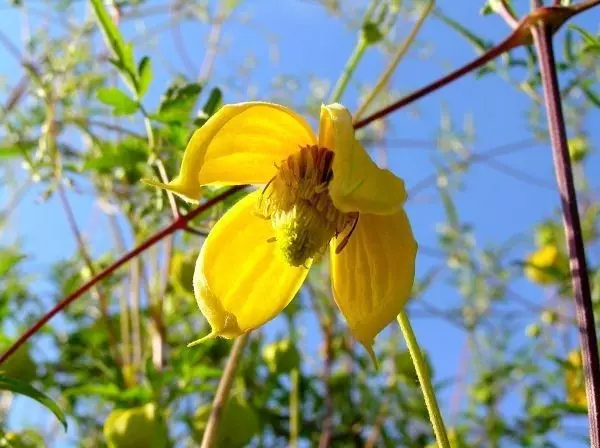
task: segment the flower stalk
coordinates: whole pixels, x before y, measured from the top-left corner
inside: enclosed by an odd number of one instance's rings
[[[202,439],[201,448],[211,448],[216,446],[219,424],[223,414],[224,409],[227,403],[233,382],[241,356],[249,338],[249,334],[247,333],[235,339],[222,376],[221,377],[213,403],[211,413]]]
[[[592,447],[600,447],[600,366],[590,286],[576,193],[566,134],[566,128],[563,113],[554,55],[551,31],[548,25],[541,23],[532,30],[543,87],[556,177],[560,193],[563,217],[563,221],[569,256],[573,290],[581,345],[588,410],[590,441]]]
[[[397,319],[404,337],[416,371],[420,387],[423,393],[426,405],[437,443],[439,448],[451,448],[444,423],[441,414],[437,401],[435,393],[427,367],[408,317],[404,310],[398,314]]]

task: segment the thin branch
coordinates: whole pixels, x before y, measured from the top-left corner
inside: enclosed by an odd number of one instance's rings
[[[575,303],[585,376],[585,386],[588,405],[589,430],[591,446],[595,448],[600,447],[600,364],[586,257],[577,202],[577,198],[568,147],[565,124],[555,61],[551,30],[548,25],[541,23],[533,31],[535,45],[543,87],[556,176],[560,191],[565,235],[567,242]]]
[[[323,343],[324,353],[323,378],[325,388],[324,407],[325,405],[321,436],[319,440],[319,448],[325,448],[330,447],[333,430],[333,399],[330,381],[333,359],[333,351],[332,344],[333,340],[332,327],[332,323],[330,319],[324,317],[322,324],[322,330],[324,334],[324,339]]]
[[[201,448],[212,448],[216,446],[218,431],[224,409],[227,403],[233,382],[242,353],[248,341],[249,335],[250,334],[246,333],[236,338],[229,356],[214,399],[210,416],[205,429],[201,445]]]
[[[205,211],[245,188],[246,184],[232,187],[201,205],[186,215],[181,216],[170,224],[164,228],[155,233],[139,245],[93,277],[63,299],[44,315],[18,339],[14,342],[4,354],[0,358],[0,365],[7,359],[23,344],[57,314],[88,291],[95,285],[109,276],[119,268],[164,238],[185,227],[187,223]]]
[[[412,93],[384,108],[355,123],[355,128],[358,129],[367,125],[374,121],[379,119],[431,93],[493,60],[497,57],[512,49],[519,45],[521,38],[516,29],[508,38],[479,57],[458,69],[443,77]]]
[[[200,67],[198,79],[200,83],[206,82],[210,77],[218,51],[219,40],[220,40],[223,22],[225,21],[226,17],[225,13],[220,10],[218,10],[215,15],[214,20],[211,25],[209,32],[206,52]]]
[[[57,188],[59,197],[68,222],[69,227],[76,241],[80,255],[92,277],[97,273],[92,260],[88,253],[84,239],[78,226],[71,206],[63,186],[59,179]],[[98,302],[101,314],[107,330],[107,335],[110,348],[116,362],[120,365],[122,361],[117,348],[117,337],[111,323],[108,308],[108,298],[101,292],[96,285],[91,290],[92,297]]]
[[[369,94],[362,104],[354,114],[354,119],[359,120],[366,110],[388,82],[402,59],[406,54],[414,42],[419,31],[432,10],[436,0],[430,0],[423,9],[420,15],[409,34],[400,46],[384,72],[376,83],[375,87],[371,90]]]
[[[495,12],[513,29],[518,28],[518,21],[516,17],[510,8],[505,0],[500,0],[496,2],[493,2]]]
[[[523,149],[530,148],[539,143],[539,141],[532,139],[528,139],[519,142],[503,145],[487,150],[475,153],[471,152],[468,156],[459,161],[455,162],[448,166],[444,167],[419,181],[415,185],[409,189],[409,197],[413,199],[419,193],[427,187],[435,184],[438,178],[440,170],[443,173],[450,173],[455,170],[464,168],[476,163],[490,160],[491,158],[512,153]]]
[[[510,35],[498,44],[477,58],[445,76],[412,93],[384,108],[355,123],[355,128],[358,129],[399,109],[433,92],[455,80],[486,64],[501,55],[517,47],[531,44],[533,39],[531,30],[538,23],[546,23],[550,25],[549,32],[554,33],[567,21],[576,15],[600,3],[600,0],[592,0],[579,5],[570,7],[541,7],[536,9],[522,19]]]

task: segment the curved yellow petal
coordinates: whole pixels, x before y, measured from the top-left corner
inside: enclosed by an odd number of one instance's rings
[[[351,114],[341,104],[322,105],[321,111],[319,135],[319,145],[334,151],[335,155],[333,162],[333,179],[329,186],[329,192],[333,202],[337,208],[344,212],[350,212],[357,211],[365,213],[384,214],[392,214],[398,211],[406,199],[406,194],[403,181],[388,170],[379,168],[372,160],[359,141],[355,138]]]
[[[316,144],[315,136],[309,125],[302,117],[286,107],[272,103],[260,102],[246,102],[237,104],[225,105],[194,133],[186,148],[178,176],[166,185],[151,181],[146,182],[153,185],[168,189],[185,199],[195,201],[201,196],[201,186],[212,184],[224,185],[266,183],[276,174],[276,165],[298,150],[299,146]]]
[[[272,319],[286,307],[300,288],[308,273],[308,269],[304,267],[292,267],[284,260],[277,243],[267,241],[275,235],[270,222],[254,215],[259,190],[248,195],[231,208],[216,224],[205,241],[197,261],[193,280],[195,296],[201,311],[211,325],[212,331],[208,337],[221,336],[228,338],[235,337],[260,326]]]
[[[345,317],[354,336],[372,353],[371,347],[375,336],[395,318],[409,298],[414,280],[417,247],[406,213],[402,210],[392,215],[360,214],[358,224],[347,245],[338,255],[334,252],[341,238],[331,242],[331,270],[334,298],[341,312]]]

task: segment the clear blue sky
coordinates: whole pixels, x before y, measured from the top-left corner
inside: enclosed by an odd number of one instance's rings
[[[303,81],[313,77],[336,80],[357,38],[348,28],[310,0],[296,1],[246,1],[235,14],[237,20],[223,28],[223,51],[217,57],[211,84],[223,87],[222,81],[236,76],[236,68],[243,59],[251,54],[257,58],[256,68],[251,72],[249,82],[256,87],[254,98],[267,98],[270,94],[270,81],[279,75],[293,75]],[[473,152],[520,141],[532,137],[528,129],[526,113],[530,103],[526,97],[497,76],[489,75],[480,80],[470,75],[392,116],[389,138],[432,141],[438,134],[444,106],[460,128],[466,114],[472,116],[476,131]],[[515,235],[526,234],[541,218],[550,216],[558,205],[558,193],[551,188],[536,186],[515,179],[480,163],[471,169],[465,179],[464,188],[456,197],[461,220],[473,224],[477,241],[481,247],[498,245]],[[34,188],[18,211],[9,235],[3,237],[2,244],[18,236],[31,258],[28,269],[41,276],[53,262],[74,251],[75,246],[61,210],[54,199],[40,205],[34,199],[42,189]],[[427,22],[419,39],[422,45],[413,49],[402,63],[393,80],[394,88],[405,93],[421,86],[472,58],[475,53],[470,45],[434,17]],[[415,326],[420,340],[429,353],[440,378],[455,375],[465,335],[440,320],[416,319]],[[155,75],[148,100],[148,106],[154,105],[172,77],[168,64],[191,77],[175,50],[172,36],[168,31],[158,35],[147,45],[136,45],[136,58],[146,54],[153,57]],[[409,188],[433,172],[441,159],[435,149],[406,145],[396,148],[392,145],[388,152],[390,168],[405,180]],[[417,239],[421,245],[435,247],[437,239],[436,226],[443,218],[443,211],[435,190],[431,187],[408,200],[407,208]],[[488,40],[498,41],[508,29],[498,17],[478,15],[482,2],[470,0],[459,2],[445,0],[437,3],[446,13]],[[553,186],[554,182],[549,146],[538,146],[497,159]],[[91,202],[89,196],[72,196],[79,224],[85,229],[97,254],[107,247],[103,231],[104,219],[97,205]],[[365,57],[343,101],[351,110],[356,106],[356,85],[376,79],[386,62],[379,51],[373,50]],[[203,57],[208,27],[189,23],[182,26],[182,36],[196,73]],[[0,28],[8,35],[20,41],[22,16],[0,6]],[[442,282],[427,292],[424,299],[441,307],[456,303],[457,294]],[[12,85],[21,72],[16,62],[0,48],[0,74]],[[593,31],[597,25],[600,12],[595,10],[575,22]],[[543,291],[522,284],[518,290],[540,304],[544,299]],[[418,272],[422,273],[440,261],[423,254],[418,257]],[[225,102],[234,102],[254,99],[224,87]],[[157,25],[153,20],[129,22],[124,31],[131,33],[135,27]],[[526,240],[513,253],[515,262],[532,248]],[[279,57],[275,62],[270,57],[271,44],[265,39],[266,35],[273,37]],[[588,166],[588,173],[599,171],[598,157],[594,155]],[[600,129],[593,130],[588,122],[591,139],[596,146],[600,138]],[[49,283],[40,281],[39,290],[48,293]],[[40,19],[32,17],[30,26],[40,25]],[[158,54],[165,56],[169,64],[161,63]],[[426,60],[419,55],[425,51],[430,54]],[[305,85],[294,101],[300,101]],[[139,120],[129,125],[140,127]]]

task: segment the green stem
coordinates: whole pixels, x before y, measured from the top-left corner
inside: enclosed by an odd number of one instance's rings
[[[358,110],[354,115],[354,120],[358,121],[375,98],[389,81],[397,66],[412,45],[425,20],[432,10],[436,0],[429,0],[407,38],[406,38],[397,51],[385,71],[381,76],[374,87]]]
[[[290,427],[289,448],[297,448],[298,444],[299,424],[299,372],[298,367],[292,370],[290,377],[290,403],[289,407],[290,419],[289,423]]]
[[[354,49],[344,68],[344,69],[336,84],[333,92],[329,100],[329,103],[334,103],[339,102],[347,86],[349,81],[352,76],[369,45],[367,41],[361,36],[358,40]]]
[[[211,413],[202,439],[201,448],[211,448],[217,446],[218,431],[224,409],[227,403],[233,382],[242,353],[248,341],[248,333],[238,336],[235,341],[229,356],[222,376],[221,377],[215,397],[213,401]]]
[[[407,315],[403,309],[397,317],[398,322],[407,344],[408,349],[412,359],[424,397],[425,402],[436,439],[439,448],[451,448],[432,384],[429,376],[428,369],[423,357],[413,330]]]

